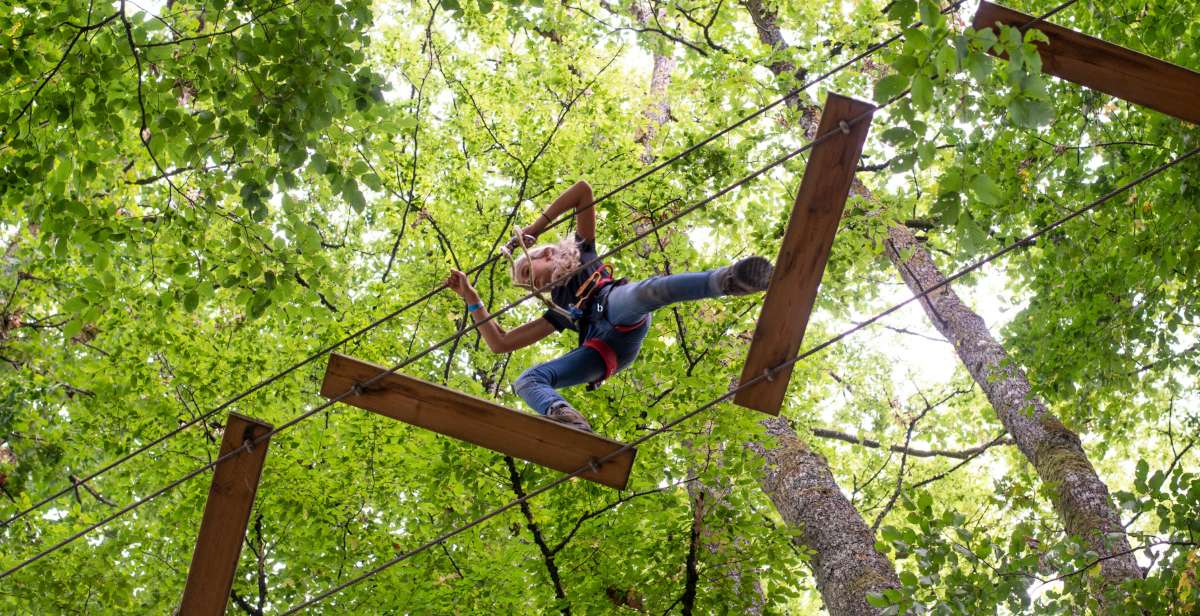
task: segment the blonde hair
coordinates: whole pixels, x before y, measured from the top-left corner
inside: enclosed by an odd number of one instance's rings
[[[513,281],[516,285],[528,288],[532,287],[530,257],[538,257],[547,251],[551,251],[550,257],[553,268],[551,278],[554,287],[558,286],[566,282],[566,274],[579,267],[581,263],[580,251],[574,237],[569,236],[556,243],[537,246],[528,250],[528,256],[523,254],[513,261],[510,273]]]

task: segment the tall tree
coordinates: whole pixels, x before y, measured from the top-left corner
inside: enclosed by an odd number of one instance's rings
[[[772,446],[751,445],[767,461],[761,483],[763,489],[788,525],[796,529],[795,543],[811,552],[810,565],[826,609],[834,616],[884,613],[885,608],[872,607],[867,596],[900,587],[900,582],[892,563],[875,549],[875,534],[837,484],[825,458],[812,450],[797,435],[786,418],[782,416],[761,421],[766,431],[776,442]]]
[[[942,284],[920,301],[930,321],[950,342],[1021,452],[1030,462],[1045,485],[1067,533],[1078,538],[1102,559],[1100,566],[1101,575],[1095,582],[1099,602],[1106,605],[1105,595],[1124,581],[1140,579],[1142,575],[1107,487],[1091,464],[1077,434],[1064,425],[1032,391],[1031,385],[1024,371],[1011,360],[1003,347],[992,335],[983,319],[960,299],[935,265],[929,253],[905,226],[895,225],[888,230],[886,253],[912,292],[917,295]]]

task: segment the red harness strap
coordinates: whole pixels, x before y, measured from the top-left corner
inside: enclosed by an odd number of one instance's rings
[[[614,350],[604,341],[598,338],[592,338],[585,341],[583,346],[595,350],[601,357],[605,365],[605,371],[604,376],[590,384],[593,388],[597,386],[612,375],[616,371],[618,362]]]
[[[585,341],[582,346],[595,350],[601,357],[605,365],[605,373],[601,378],[589,384],[587,389],[592,390],[597,388],[617,370],[618,364],[616,353],[607,342],[599,338],[592,338]],[[614,329],[620,333],[628,333],[635,330],[644,325],[648,317],[644,317],[636,323],[631,325],[614,325]]]
[[[620,333],[628,333],[640,328],[646,321],[649,315],[645,316],[637,322],[631,325],[614,325],[615,330]]]

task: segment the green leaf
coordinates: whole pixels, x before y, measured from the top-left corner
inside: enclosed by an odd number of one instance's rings
[[[198,306],[199,302],[199,293],[194,289],[189,291],[185,294],[183,304],[186,311],[190,312],[194,312]]]
[[[360,213],[365,209],[366,205],[365,198],[359,189],[356,182],[352,180],[348,180],[344,186],[342,191],[342,195],[351,206],[355,212]]]
[[[1001,203],[1003,199],[1003,192],[997,184],[986,174],[980,173],[973,177],[970,184],[971,189],[979,201],[989,205],[997,205]]]
[[[1146,480],[1149,470],[1149,465],[1145,459],[1139,459],[1135,467],[1135,485],[1139,492],[1147,492]]]
[[[919,5],[919,12],[922,24],[927,28],[931,30],[937,29],[943,25],[945,21],[945,17],[940,11],[939,5],[931,0],[920,0]]]
[[[880,103],[886,102],[902,92],[908,87],[908,77],[898,74],[894,74],[883,78],[876,83],[874,94],[875,100]]]
[[[971,51],[967,57],[966,62],[966,67],[974,79],[981,83],[988,81],[991,75],[993,67],[993,61],[991,56],[985,53],[978,51]]]
[[[895,145],[903,145],[915,141],[916,136],[912,130],[907,127],[900,126],[889,129],[883,132],[880,137],[884,142]]]
[[[67,339],[72,338],[79,334],[82,330],[84,322],[78,318],[69,320],[63,328],[63,334]]]
[[[1044,101],[1024,100],[1019,99],[1011,102],[1008,107],[1009,114],[1015,124],[1021,127],[1029,129],[1035,129],[1050,123],[1054,119],[1055,113],[1054,108]]]
[[[912,85],[912,95],[914,105],[919,109],[926,109],[932,104],[933,98],[933,84],[929,77],[922,73],[917,75],[914,79]]]
[[[903,27],[913,22],[918,10],[917,4],[917,0],[897,0],[891,4],[888,10],[889,16],[897,20]]]

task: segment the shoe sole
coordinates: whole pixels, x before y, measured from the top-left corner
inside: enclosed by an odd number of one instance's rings
[[[741,260],[734,265],[733,281],[747,293],[766,290],[769,285],[773,271],[773,267],[769,260],[759,255]]]
[[[591,433],[594,433],[590,426],[586,424],[581,425],[576,422],[560,419],[556,417],[544,416],[548,419],[569,427]]]

